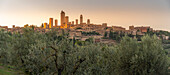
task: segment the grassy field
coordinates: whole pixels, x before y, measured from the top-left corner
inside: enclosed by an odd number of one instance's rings
[[[12,69],[8,67],[0,66],[0,75],[27,75],[25,74],[21,71],[19,71]]]

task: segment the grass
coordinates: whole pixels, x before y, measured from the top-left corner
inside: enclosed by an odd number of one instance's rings
[[[21,71],[19,71],[15,70],[8,66],[7,67],[5,66],[0,66],[0,75],[26,75]]]
[[[0,66],[0,75],[17,75],[14,70]]]
[[[5,69],[0,69],[0,75],[17,75],[15,72],[9,71]]]

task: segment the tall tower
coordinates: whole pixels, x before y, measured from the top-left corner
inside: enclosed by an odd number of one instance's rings
[[[78,19],[76,19],[76,25],[78,25]]]
[[[87,22],[88,26],[90,23],[90,19],[88,19]]]
[[[65,23],[65,12],[63,11],[61,11],[61,26],[64,27]]]
[[[83,15],[80,15],[80,24],[84,23],[83,22]]]
[[[15,28],[15,25],[13,25],[13,28]]]
[[[67,15],[65,18],[65,24],[68,24],[69,22],[69,17]]]
[[[44,28],[47,28],[47,23],[44,23]]]
[[[53,26],[53,18],[50,18],[49,21],[49,28],[52,28]]]
[[[72,21],[72,25],[74,25],[74,21]]]
[[[55,27],[59,26],[58,25],[58,21],[59,20],[55,19]]]
[[[67,15],[65,18],[65,24],[64,28],[67,28],[69,23],[69,17]]]

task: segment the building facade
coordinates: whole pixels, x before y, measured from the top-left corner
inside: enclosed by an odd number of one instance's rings
[[[49,21],[49,28],[53,28],[53,18],[50,18]]]

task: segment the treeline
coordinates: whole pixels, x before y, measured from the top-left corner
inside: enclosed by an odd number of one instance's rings
[[[25,73],[32,75],[164,75],[168,74],[169,61],[167,56],[162,46],[162,44],[160,40],[158,40],[156,36],[146,36],[142,37],[142,41],[140,42],[139,42],[135,39],[126,36],[122,39],[120,43],[116,45],[110,46],[103,44],[96,44],[89,41],[90,42],[84,42],[84,43],[80,45],[75,42],[75,40],[72,40],[68,39],[68,34],[63,33],[62,35],[58,35],[56,31],[51,30],[50,32],[44,33],[36,32],[32,29],[27,28],[29,29],[23,29],[23,33],[12,33],[1,30],[0,33],[0,63],[6,65],[11,65],[16,67],[16,69],[20,69],[25,71]]]
[[[103,39],[108,39],[117,40],[115,41],[120,42],[121,39],[125,36],[132,37],[130,38],[135,38],[139,41],[141,41],[141,39],[143,35],[141,35],[137,34],[138,31],[139,33],[139,30],[136,32],[136,35],[128,34],[127,34],[124,32],[115,32],[111,31],[109,32],[105,32],[104,35]],[[146,35],[153,36],[155,35],[159,37],[161,38],[159,39],[161,39],[163,43],[167,43],[170,44],[169,41],[170,39],[170,32],[166,31],[164,31],[154,32],[149,30],[146,32],[142,34]],[[166,40],[162,37],[165,36],[169,36],[169,38]]]
[[[109,33],[107,32],[104,33],[104,35],[103,39],[110,39],[118,41],[116,42],[120,42],[120,41],[125,35],[125,33],[123,32],[116,32],[110,31]],[[129,37],[130,37],[130,36],[129,35]]]

